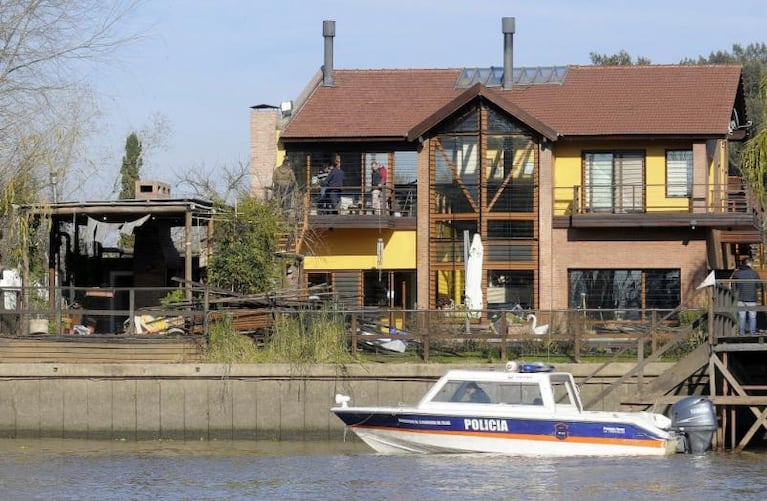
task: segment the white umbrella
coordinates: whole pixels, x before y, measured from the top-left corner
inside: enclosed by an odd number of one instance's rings
[[[479,234],[474,234],[466,261],[465,270],[465,306],[467,311],[471,312],[474,318],[480,318],[483,307],[482,281],[483,263],[483,245]]]

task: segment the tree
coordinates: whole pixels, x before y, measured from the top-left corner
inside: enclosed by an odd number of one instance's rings
[[[740,166],[743,177],[760,206],[763,213],[767,207],[767,189],[765,185],[767,178],[767,128],[762,127],[754,136],[745,143],[740,153]],[[767,103],[767,74],[761,79],[760,94],[763,103]],[[767,120],[767,105],[763,105],[761,114],[762,124]],[[763,217],[761,223],[761,228],[764,232],[767,220]]]
[[[134,199],[136,194],[135,191],[135,184],[140,178],[140,170],[143,164],[142,151],[142,145],[136,133],[132,132],[127,136],[125,147],[125,154],[122,160],[122,165],[120,170],[121,182],[121,190],[119,194],[119,199]]]
[[[97,111],[94,98],[83,79],[84,70],[88,64],[97,62],[134,37],[120,36],[121,22],[137,2],[133,0],[3,0],[0,4],[0,38],[2,45],[0,52],[0,186],[4,187],[0,203],[0,258],[5,266],[18,266],[20,230],[28,226],[19,221],[12,207],[23,204],[43,203],[58,196],[66,186],[70,170],[79,157]]]
[[[632,56],[626,51],[622,49],[617,53],[612,55],[602,54],[591,52],[590,57],[592,64],[597,65],[646,65],[651,64],[650,59],[641,56],[637,57],[636,62],[632,62]]]
[[[209,266],[208,275],[209,283],[214,286],[245,294],[260,293],[280,287],[280,267],[276,255],[281,226],[272,206],[261,202],[251,197],[242,197],[233,208],[219,207],[220,218],[216,220],[214,228],[215,249]]]
[[[194,195],[206,198],[220,204],[233,204],[237,199],[250,197],[247,180],[250,174],[250,166],[246,163],[238,162],[237,164],[220,166],[214,172],[203,165],[191,168],[181,173],[176,173],[176,184],[180,187],[188,189]]]

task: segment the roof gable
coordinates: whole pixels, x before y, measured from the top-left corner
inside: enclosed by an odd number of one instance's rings
[[[513,103],[508,101],[498,93],[493,91],[482,84],[475,84],[451,101],[411,129],[408,134],[407,139],[412,142],[442,122],[462,107],[477,98],[483,97],[514,117],[528,127],[551,140],[556,140],[557,132],[547,126]]]

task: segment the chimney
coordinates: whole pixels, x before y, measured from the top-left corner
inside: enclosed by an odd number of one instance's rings
[[[504,57],[503,74],[502,89],[511,89],[513,82],[513,36],[515,32],[515,17],[504,17],[502,20],[502,31],[504,35]]]
[[[331,20],[323,20],[324,53],[323,76],[323,86],[333,86],[333,39],[335,35],[335,21]]]

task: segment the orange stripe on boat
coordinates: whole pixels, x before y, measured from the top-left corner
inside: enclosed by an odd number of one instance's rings
[[[559,439],[552,435],[534,435],[488,432],[441,431],[435,430],[397,429],[389,427],[369,426],[361,426],[351,425],[352,428],[372,429],[402,433],[433,434],[457,436],[467,436],[481,438],[508,439],[513,440],[527,440],[572,443],[602,444],[611,445],[628,445],[633,446],[665,448],[665,440],[641,439],[628,439],[597,437],[577,437],[569,436],[565,439]]]

